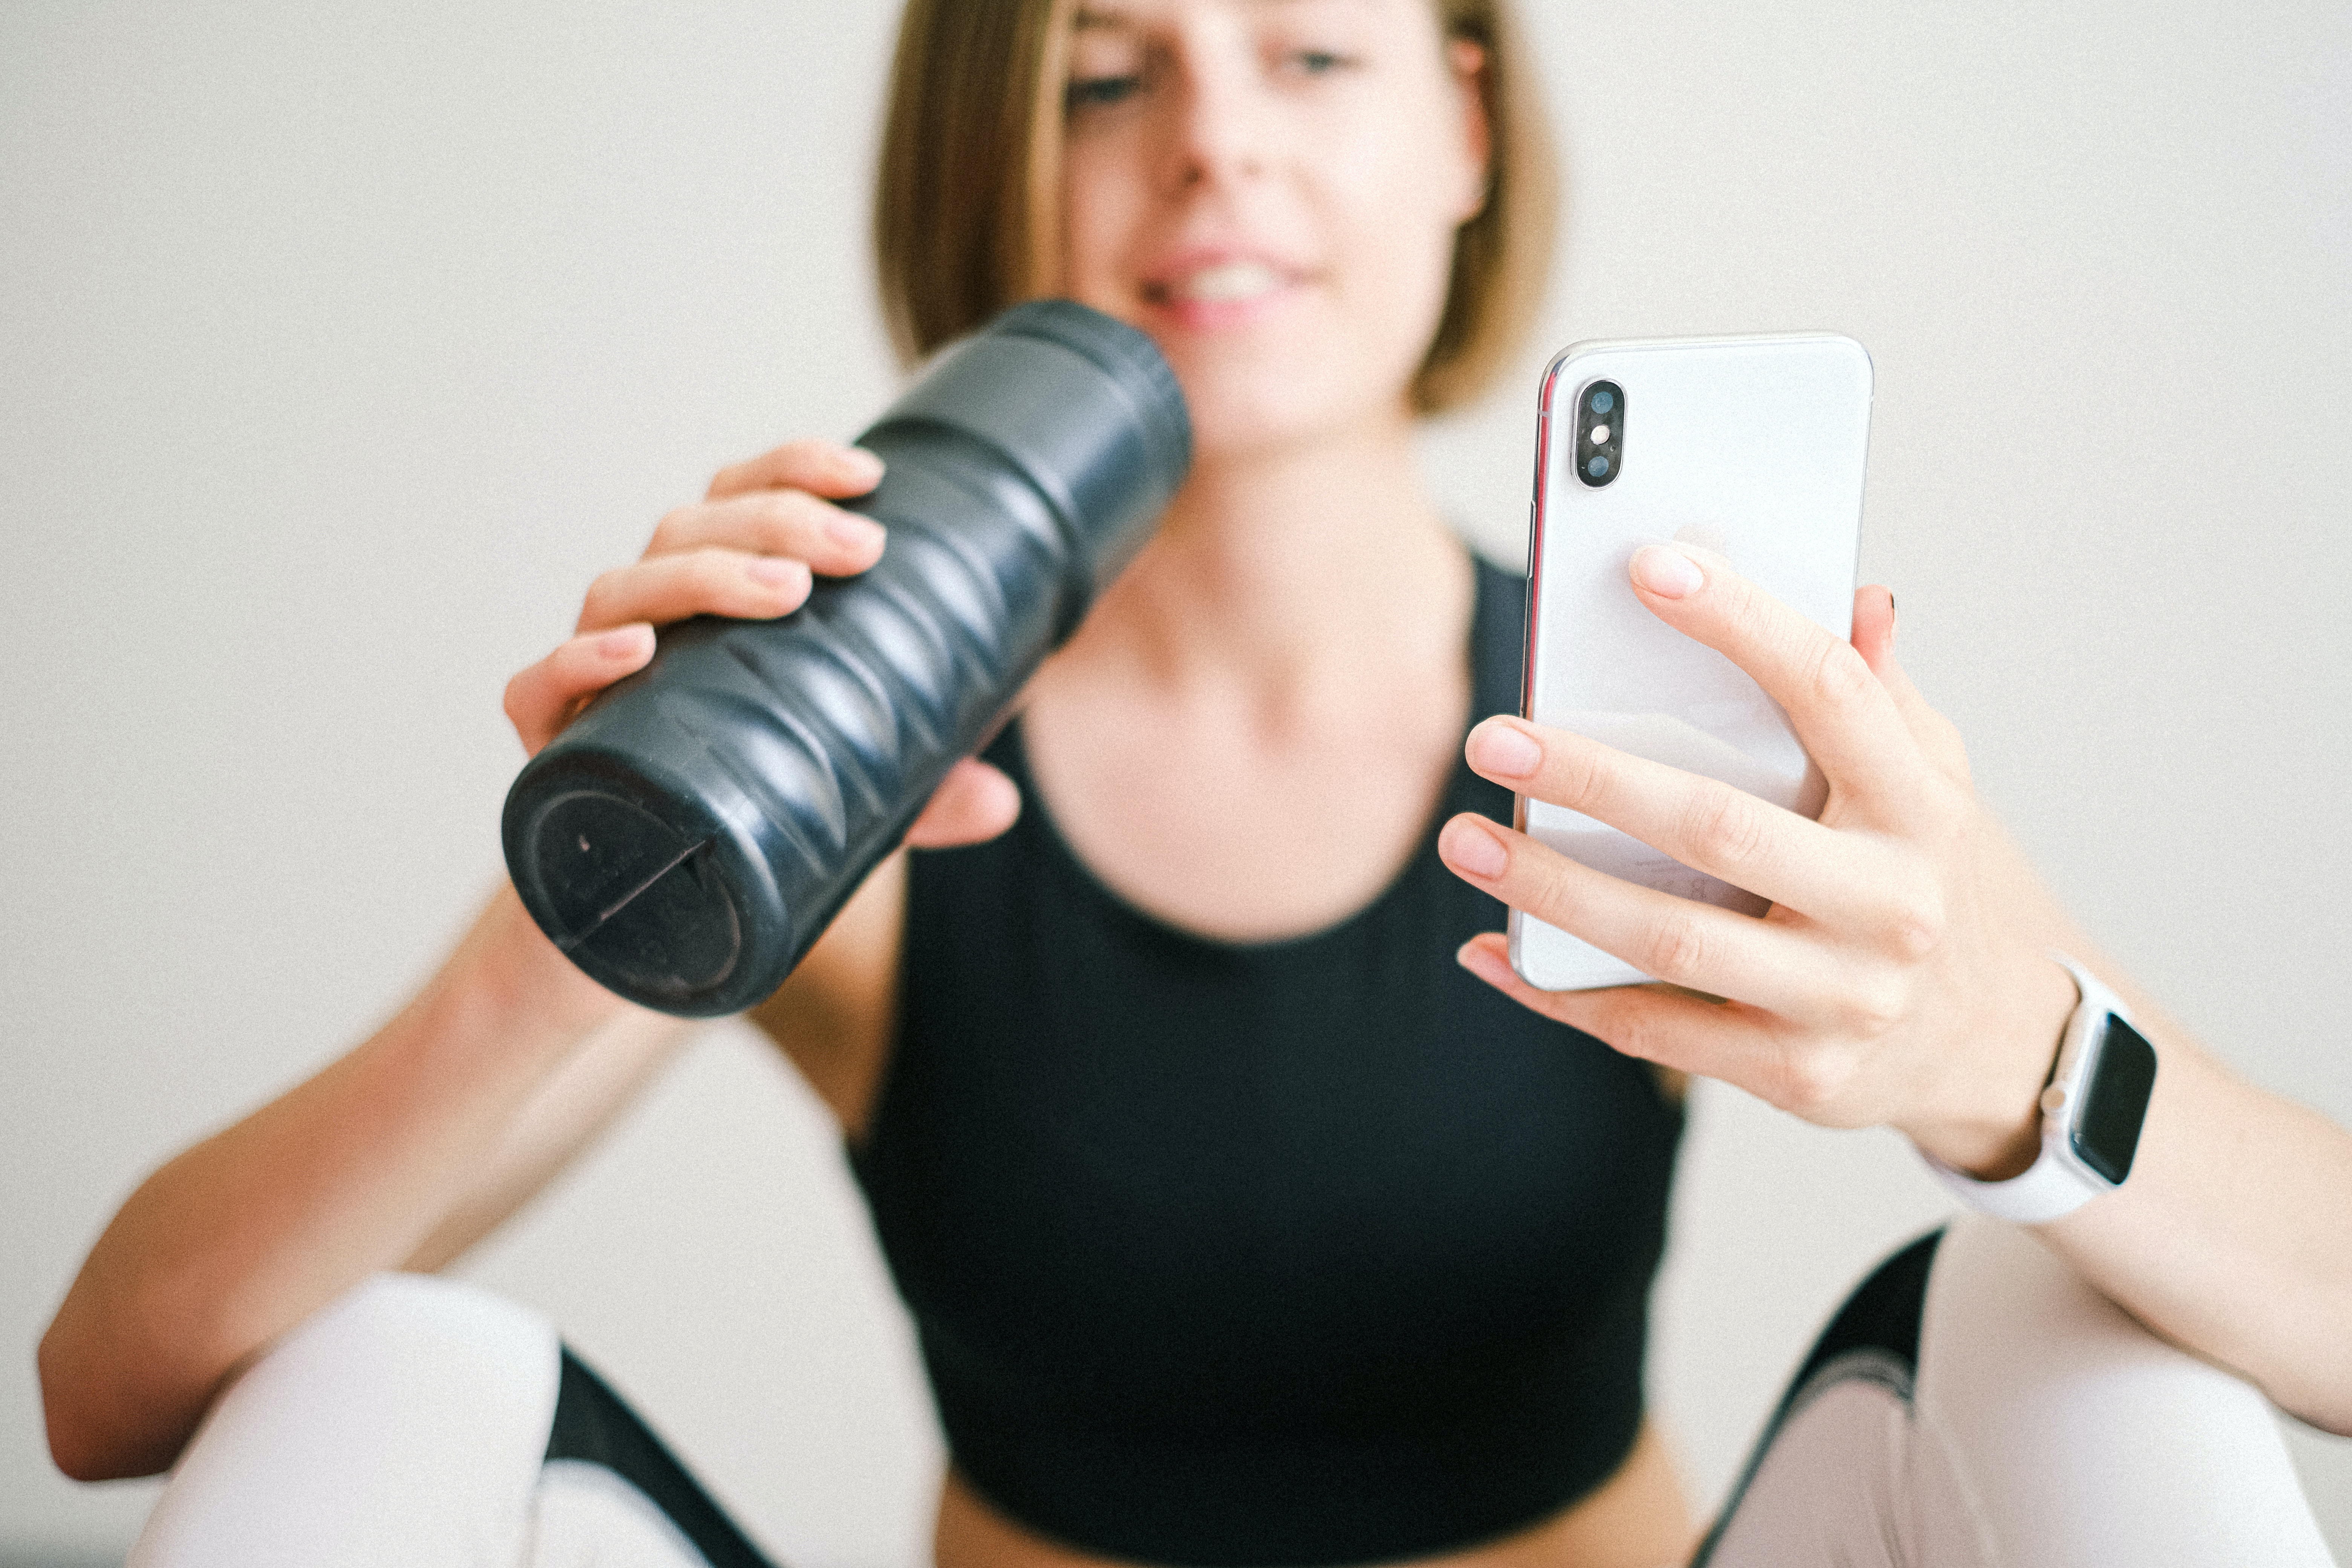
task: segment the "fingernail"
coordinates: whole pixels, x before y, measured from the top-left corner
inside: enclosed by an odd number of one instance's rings
[[[600,635],[595,641],[595,651],[602,657],[615,658],[631,657],[640,653],[652,636],[651,626],[640,624],[613,629]]]
[[[834,544],[845,549],[863,550],[879,542],[885,531],[872,521],[854,513],[836,511],[826,517],[824,531]]]
[[[849,447],[847,451],[848,468],[853,478],[861,479],[869,485],[878,483],[886,470],[885,462],[876,454],[863,447]]]
[[[1508,865],[1507,849],[1489,832],[1466,816],[1449,823],[1441,834],[1438,847],[1442,858],[1452,868],[1474,876],[1491,879],[1501,874]]]
[[[1635,584],[1657,596],[1677,599],[1686,596],[1703,585],[1706,579],[1699,566],[1691,557],[1669,546],[1654,544],[1640,548],[1632,557],[1631,573]]]
[[[754,558],[746,564],[747,574],[763,584],[778,587],[799,584],[804,578],[807,570],[803,563],[785,558],[762,556]]]
[[[1535,773],[1542,763],[1542,748],[1533,738],[1508,723],[1490,720],[1475,730],[1471,738],[1471,760],[1477,770],[1491,776],[1525,777]]]

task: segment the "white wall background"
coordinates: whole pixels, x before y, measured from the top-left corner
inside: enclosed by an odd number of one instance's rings
[[[495,811],[518,755],[497,710],[502,679],[567,630],[580,589],[719,464],[793,433],[851,434],[893,384],[866,286],[862,206],[890,19],[886,5],[418,0],[359,11],[259,0],[66,5],[0,6],[0,1561],[101,1560],[129,1540],[152,1486],[73,1487],[47,1465],[30,1350],[95,1230],[148,1167],[362,1036],[426,970],[498,869]],[[1530,5],[1569,146],[1570,228],[1546,327],[1505,395],[1432,437],[1432,480],[1490,550],[1517,555],[1534,370],[1575,337],[1829,327],[1863,338],[1879,372],[1864,570],[1898,586],[1907,660],[1970,739],[1982,787],[2104,944],[2247,1074],[2352,1121],[2352,1027],[2342,1016],[2352,850],[2341,810],[2352,700],[2352,12],[2336,0],[2273,4],[1608,5]],[[905,1333],[819,1113],[742,1032],[719,1029],[577,1175],[473,1265],[476,1274],[551,1310],[775,1546],[806,1567],[914,1563],[937,1447]],[[1806,1338],[1855,1273],[1942,1208],[1891,1138],[1809,1131],[1729,1093],[1701,1093],[1685,1166],[1654,1380],[1703,1495],[1716,1497]],[[2295,1446],[2339,1553],[2352,1559],[2352,1444],[2303,1434]]]

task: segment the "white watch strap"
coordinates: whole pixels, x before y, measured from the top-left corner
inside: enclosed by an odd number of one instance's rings
[[[2066,969],[2077,984],[2079,1000],[2063,1033],[2052,1083],[2044,1091],[2041,1150],[2033,1164],[2016,1177],[1996,1182],[1978,1181],[1922,1152],[1930,1171],[1959,1201],[1996,1217],[2021,1224],[2041,1224],[2063,1216],[2113,1186],[2075,1159],[2067,1141],[2073,1102],[2088,1066],[2084,1053],[2092,1033],[2110,1013],[2129,1022],[2129,1014],[2122,1001],[2075,961],[2054,950],[2047,955]]]
[[[1923,1152],[1930,1172],[1960,1201],[1982,1212],[2018,1224],[2041,1224],[2064,1216],[2105,1189],[2063,1161],[2045,1142],[2034,1163],[2019,1176],[1998,1182],[1978,1181]]]

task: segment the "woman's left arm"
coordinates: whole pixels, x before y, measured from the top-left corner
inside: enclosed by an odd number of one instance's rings
[[[1488,719],[1469,738],[1470,764],[1504,786],[1597,817],[1699,869],[1773,900],[1759,919],[1680,899],[1594,872],[1511,829],[1466,814],[1446,825],[1439,847],[1454,870],[1507,902],[1680,986],[1540,993],[1515,975],[1500,935],[1479,937],[1462,950],[1465,965],[1518,1001],[1639,1058],[1725,1080],[1826,1127],[1891,1125],[1946,1164],[1988,1181],[2024,1171],[2040,1149],[2040,1095],[2078,993],[2048,951],[2066,951],[2126,997],[2160,1064],[2139,1147],[2126,1183],[2039,1230],[2086,1278],[2153,1330],[2252,1379],[2285,1410],[2328,1430],[2352,1434],[2352,1137],[2319,1115],[2239,1079],[2160,1016],[2085,945],[1974,796],[1958,732],[1921,700],[1895,660],[1893,597],[1880,587],[1859,593],[1850,646],[1740,578],[1719,555],[1656,544],[1634,556],[1633,590],[1660,618],[1739,664],[1786,711],[1831,786],[1818,822],[1722,784],[1514,718]]]

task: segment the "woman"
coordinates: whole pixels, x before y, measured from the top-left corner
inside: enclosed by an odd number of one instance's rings
[[[1195,418],[1197,465],[1157,540],[1034,685],[1017,726],[941,791],[911,842],[952,851],[886,864],[759,1019],[838,1114],[924,1343],[955,1461],[938,1516],[940,1563],[1444,1561],[1459,1564],[1658,1563],[1685,1550],[1692,1528],[1639,1405],[1643,1301],[1661,1237],[1679,1071],[1717,1075],[1825,1124],[1892,1124],[1948,1166],[1990,1179],[2031,1159],[2041,1085],[2075,989],[2043,951],[2084,952],[1974,805],[1958,745],[1894,663],[1892,597],[1865,589],[1849,648],[1762,599],[1712,557],[1645,552],[1629,592],[1747,668],[1788,707],[1833,784],[1819,825],[1493,713],[1517,706],[1515,591],[1454,542],[1412,474],[1412,417],[1467,396],[1507,351],[1544,267],[1546,170],[1511,36],[1490,6],[1409,0],[1161,0],[979,6],[916,3],[903,30],[878,211],[886,298],[907,348],[919,353],[1024,295],[1067,293],[1150,331],[1177,369]],[[147,1473],[171,1464],[235,1370],[379,1269],[437,1269],[489,1230],[575,1153],[678,1045],[677,1026],[622,1005],[570,970],[503,890],[433,983],[383,1032],[301,1087],[160,1170],[101,1238],[41,1349],[53,1452],[78,1477]],[[2352,1142],[2224,1075],[2173,1030],[2150,1025],[2164,1068],[2131,1182],[2044,1232],[2075,1270],[2146,1324],[2244,1373],[2307,1419],[2350,1426]],[[651,656],[651,626],[698,613],[774,616],[881,551],[880,531],[828,505],[875,482],[859,453],[803,442],[730,470],[590,593],[579,636],[513,681],[508,710],[534,751],[578,704]],[[1591,877],[1498,826],[1513,789],[1579,807],[1780,901],[1761,921],[1693,910]],[[1700,992],[1528,993],[1498,961],[1499,898]],[[597,1448],[593,1382],[548,1368],[540,1447]],[[264,1361],[239,1397],[326,1342],[304,1331]]]

